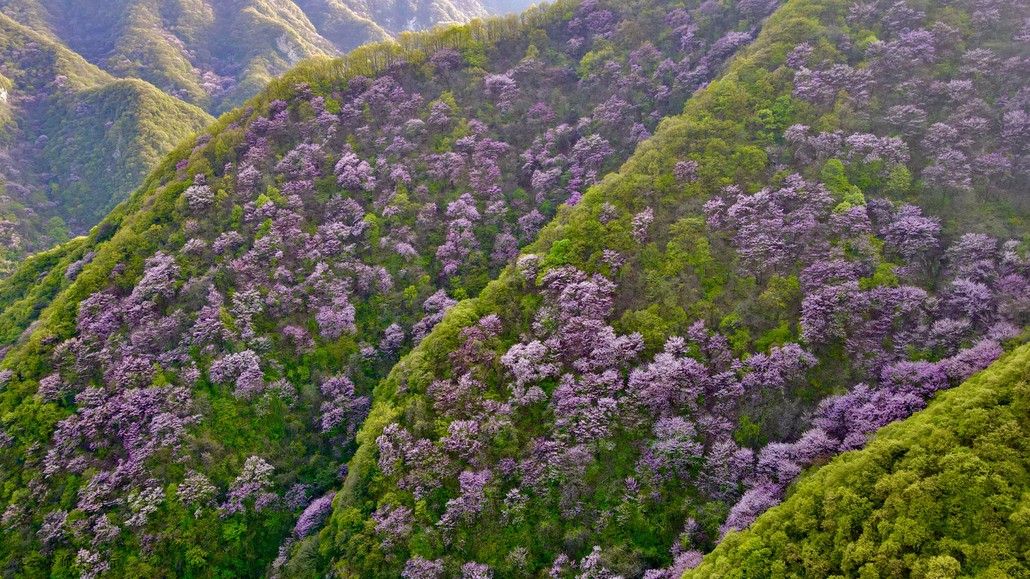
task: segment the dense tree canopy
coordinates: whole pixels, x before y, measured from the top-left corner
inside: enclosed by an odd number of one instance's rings
[[[987,69],[964,66],[983,50],[965,45],[974,38],[952,24],[957,8],[984,18],[980,5],[907,13],[901,4],[872,10],[836,2],[794,1],[777,11],[728,74],[687,103],[685,114],[666,121],[621,170],[592,189],[540,233],[540,240],[474,300],[458,305],[376,390],[347,482],[318,544],[321,560],[343,574],[386,568],[416,576],[458,576],[465,563],[486,565],[500,575],[675,576],[699,563],[702,552],[777,504],[801,470],[865,444],[870,434],[925,407],[931,397],[994,362],[1024,324],[1023,289],[1027,283],[1024,246],[992,235],[1022,235],[1021,225],[990,201],[1005,198],[1016,208],[1025,174],[1007,173],[1000,187],[971,176],[968,184],[937,168],[959,158],[943,148],[936,124],[964,124],[974,105],[984,126],[1002,126],[1009,101],[1026,90],[1022,82],[1001,73],[982,90],[1006,96],[987,106],[977,87]],[[948,141],[966,157],[1014,158],[1021,153],[987,130],[978,139]],[[1010,41],[1020,27],[991,19],[975,38],[995,37],[1009,67],[1025,66],[1020,47]],[[373,513],[404,513],[403,532],[387,534],[366,522]],[[896,82],[896,66],[880,63],[906,47],[918,55],[905,60],[907,85]],[[302,544],[293,569],[302,576],[319,558]],[[906,118],[904,133],[878,120],[883,118]],[[479,349],[471,365],[456,355]]]
[[[1023,576],[1030,570],[1027,556],[1030,471],[1026,446],[1030,392],[1026,378],[1030,352],[1025,346],[966,383],[935,400],[928,409],[907,420],[883,429],[866,449],[841,456],[800,481],[788,500],[759,518],[747,531],[730,534],[689,577],[853,576],[860,577],[921,576],[927,577],[990,576]]]
[[[1026,15],[1002,18],[984,1],[921,6],[824,0],[737,3],[569,0],[516,17],[410,36],[297,68],[167,158],[142,189],[85,238],[30,260],[0,291],[5,356],[0,366],[0,551],[6,567],[27,575],[214,575],[464,577],[517,576],[667,578],[693,568],[720,541],[730,541],[786,497],[801,473],[866,445],[875,430],[910,417],[1018,344],[1030,312],[1021,113],[1026,107]]]
[[[10,284],[6,366],[12,370],[0,394],[4,410],[5,562],[27,573],[185,574],[207,572],[238,575],[282,568],[295,542],[314,537],[329,513],[332,491],[341,485],[375,384],[405,351],[423,340],[459,300],[476,294],[520,253],[563,203],[576,204],[587,189],[627,158],[633,149],[734,53],[719,40],[746,17],[730,11],[667,14],[665,6],[624,5],[591,19],[600,6],[571,4],[534,10],[524,16],[415,36],[405,43],[368,47],[339,62],[316,62],[296,70],[247,107],[231,113],[167,160],[138,194],[77,246],[25,267],[50,268],[45,288],[25,288],[26,272]],[[475,519],[489,476],[472,469],[459,481],[465,497],[453,503],[447,520],[456,527]],[[499,324],[484,319],[455,360],[470,367],[480,361]],[[606,313],[603,295],[611,286],[594,278],[568,290],[585,298],[597,282],[600,304],[569,316],[595,326]],[[471,454],[480,423],[454,424],[448,448]],[[690,43],[679,28],[695,17]],[[609,332],[614,346],[640,350]],[[646,26],[655,36],[641,35],[631,24]],[[437,451],[425,447],[427,463],[437,460]],[[403,528],[404,516],[382,515]],[[412,479],[413,490],[432,483]]]

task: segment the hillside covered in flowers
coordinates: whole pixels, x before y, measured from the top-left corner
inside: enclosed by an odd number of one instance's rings
[[[620,0],[566,0],[512,17],[414,35],[298,67],[170,155],[135,194],[85,237],[35,257],[0,285],[0,557],[4,569],[23,576],[536,577],[678,577],[690,569],[739,572],[738,538],[764,532],[793,509],[813,509],[803,494],[842,468],[886,425],[902,433],[943,390],[949,402],[991,380],[973,377],[1023,342],[1030,309],[1025,160],[1030,146],[1030,8],[1017,2],[958,0],[944,4],[818,0],[711,2]],[[943,527],[928,516],[922,540],[900,558],[912,571],[981,569],[959,537],[930,540]],[[784,566],[754,567],[758,577],[837,561],[825,537],[793,533],[798,548],[772,537]],[[1016,468],[997,469],[1013,498],[1029,484]],[[862,560],[869,572],[900,573],[898,563]],[[1015,377],[1018,352],[987,373]],[[1008,573],[1028,567],[1013,547]],[[887,486],[853,482],[854,494]],[[1011,398],[1026,390],[1005,382]]]
[[[408,43],[371,46],[338,61],[313,63],[293,71],[246,107],[226,115],[206,133],[171,155],[132,199],[113,213],[88,237],[32,259],[4,285],[2,322],[6,351],[2,389],[5,552],[10,565],[27,573],[197,573],[203,569],[237,575],[260,571],[289,554],[290,537],[308,537],[326,515],[330,493],[342,486],[357,430],[370,409],[372,388],[407,350],[422,341],[457,301],[478,294],[566,203],[574,205],[599,178],[621,165],[666,117],[715,75],[752,34],[733,30],[745,22],[753,29],[770,10],[695,12],[645,4],[607,8],[561,4],[514,17],[411,37]]]
[[[685,114],[668,119],[623,167],[559,214],[521,258],[476,298],[462,303],[377,387],[349,474],[326,530],[297,547],[296,569],[364,575],[381,568],[406,577],[467,576],[676,577],[699,564],[705,552],[782,500],[802,471],[864,446],[871,434],[924,408],[928,400],[994,362],[1023,332],[1027,316],[1024,206],[1025,105],[1026,19],[1001,19],[998,7],[952,3],[945,7],[801,0],[788,2],[768,20],[754,44],[737,56],[727,73],[686,104]],[[949,544],[960,562],[961,547],[943,540],[908,550],[908,567],[918,571]],[[729,576],[777,576],[775,558],[757,575],[740,574],[741,557],[763,557],[761,549],[730,555]],[[1020,491],[1028,482],[1015,469],[997,474]],[[804,563],[821,562],[815,536],[805,546]],[[777,536],[766,538],[784,557],[794,551]],[[927,525],[927,537],[948,527]],[[1027,569],[1019,555],[1009,569]]]
[[[302,0],[296,3],[290,0],[76,0],[4,0],[0,2],[0,277],[8,276],[25,256],[46,250],[87,232],[129,195],[176,145],[215,121],[213,117],[242,104],[302,59],[334,57],[368,42],[387,41],[408,32],[518,11],[531,5],[523,0],[481,2],[477,0]]]

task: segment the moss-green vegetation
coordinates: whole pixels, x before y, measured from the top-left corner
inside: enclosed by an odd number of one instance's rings
[[[970,25],[975,2],[854,16],[846,0],[789,0],[769,18],[756,4],[666,0],[566,1],[513,18],[400,37],[399,42],[360,48],[344,58],[307,60],[166,158],[133,196],[83,238],[28,260],[0,289],[0,346],[7,346],[0,377],[0,499],[6,527],[0,545],[4,568],[26,576],[68,576],[109,566],[112,576],[398,576],[407,568],[460,576],[488,567],[499,577],[672,574],[716,544],[727,521],[749,524],[736,507],[758,486],[769,506],[801,468],[863,444],[871,427],[828,433],[807,459],[785,456],[830,396],[911,387],[867,422],[906,417],[930,397],[995,359],[1028,319],[1024,173],[1004,163],[1028,146],[1019,132],[985,131],[955,144],[977,160],[975,172],[922,133],[980,122],[951,116],[954,108],[1000,117],[1025,84],[972,49],[986,42],[1005,63],[1022,56],[1020,18]],[[897,82],[873,38],[900,39],[895,23],[936,29],[935,58],[909,60],[905,76],[916,88]],[[883,121],[892,108],[945,85],[957,96],[925,98],[922,120]],[[923,576],[951,572],[967,562],[940,544]],[[913,450],[919,468],[964,469],[974,461],[943,464]],[[998,513],[1021,513],[1015,492],[1000,488]],[[335,496],[331,510],[300,514],[307,500]],[[1025,546],[999,537],[998,563]],[[904,562],[913,538],[886,548]],[[939,224],[905,202],[918,202],[943,221]],[[1002,436],[986,426],[963,437]],[[959,256],[982,253],[970,269]],[[945,248],[961,237],[966,253]],[[998,441],[1002,456],[1019,442]]]
[[[0,62],[5,63],[2,85],[8,92],[7,102],[0,102],[0,177],[7,182],[0,185],[0,220],[5,224],[0,233],[0,275],[10,273],[24,255],[51,247],[89,229],[139,185],[145,174],[178,143],[213,120],[206,113],[166,94],[141,80],[117,80],[44,34],[31,30],[0,13]]]
[[[698,567],[684,578],[849,577],[871,578],[902,577],[1024,577],[1030,569],[1030,348],[1022,347],[952,391],[940,395],[926,410],[881,430],[866,449],[845,454],[804,476],[782,505],[772,508],[745,531],[730,534]]]
[[[791,49],[807,41],[817,55],[811,62],[846,63],[860,70],[868,65],[860,48],[878,34],[889,35],[882,26],[848,21],[849,3],[841,0],[791,0],[765,23],[756,42],[735,59],[729,71],[688,102],[683,115],[668,119],[619,171],[589,191],[577,206],[563,208],[527,252],[540,256],[543,270],[567,265],[616,280],[614,327],[621,335],[639,331],[652,353],[669,336],[684,335],[697,319],[726,335],[735,352],[758,352],[800,337],[798,271],[790,267],[766,277],[741,275],[731,249],[705,223],[701,207],[724,186],[736,185],[743,194],[780,186],[789,170],[827,186],[842,212],[876,198],[920,203],[942,218],[946,238],[972,231],[1020,237],[1026,233],[1023,201],[1017,185],[1004,192],[981,180],[962,191],[914,178],[934,161],[919,153],[889,173],[878,162],[842,164],[797,156],[784,162],[785,128],[802,123],[816,132],[894,134],[882,124],[889,96],[858,103],[841,91],[826,104],[795,97],[795,73],[784,64]],[[497,480],[481,519],[450,533],[433,525],[460,494],[456,467],[441,489],[426,499],[398,489],[398,477],[380,470],[380,435],[394,422],[416,437],[441,442],[448,436],[448,419],[433,407],[435,381],[457,380],[451,354],[463,345],[463,332],[485,316],[498,315],[504,320],[503,338],[491,348],[492,362],[475,368],[490,400],[505,400],[513,381],[495,362],[508,348],[534,334],[541,301],[533,282],[511,268],[485,288],[478,298],[461,303],[376,389],[372,414],[362,430],[348,480],[336,500],[333,518],[318,538],[319,561],[307,552],[298,565],[307,570],[314,560],[346,576],[385,567],[398,572],[406,558],[440,559],[450,571],[461,561],[478,561],[515,577],[543,572],[563,553],[574,559],[587,556],[595,544],[610,550],[609,569],[630,575],[670,562],[669,546],[681,540],[702,549],[711,547],[730,504],[706,500],[688,480],[687,489],[627,507],[625,479],[635,476],[641,432],[619,430],[595,447],[587,470],[559,486],[589,514],[561,515],[557,493],[536,499],[519,523],[506,522],[500,514],[506,492],[518,475],[496,476],[502,459],[532,459],[533,443],[550,435],[554,414],[514,411],[512,432],[488,442],[485,461],[460,468],[491,468]],[[820,365],[791,401],[770,397],[752,409],[735,434],[738,442],[751,446],[797,436],[803,417],[819,400],[865,375],[842,348],[819,350]],[[372,514],[399,505],[414,511],[415,529],[402,546],[386,556]],[[631,217],[653,208],[654,221],[644,242],[631,236]],[[887,260],[862,285],[872,288],[898,285]],[[1015,27],[995,30],[993,48],[1004,54],[1021,54],[1021,48],[1008,41]],[[699,180],[686,184],[673,177],[678,161],[697,161]],[[957,18],[953,9],[921,2],[928,20]],[[956,59],[913,74],[944,78],[959,66]],[[605,249],[618,252],[626,264],[613,270],[606,263]],[[700,539],[682,534],[684,521],[691,519],[701,528]],[[943,120],[951,112],[947,107],[930,113]],[[606,223],[600,216],[606,211],[621,218]],[[584,59],[578,72],[589,73],[589,58]],[[557,385],[543,381],[549,395]],[[893,90],[888,82],[874,90]]]

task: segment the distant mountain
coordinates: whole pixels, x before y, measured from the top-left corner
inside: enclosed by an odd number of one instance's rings
[[[7,0],[0,3],[0,12],[35,30],[46,32],[92,63],[117,77],[144,79],[169,94],[216,114],[239,104],[259,91],[269,80],[305,58],[320,55],[339,55],[365,43],[386,40],[404,31],[427,29],[439,23],[460,23],[492,14],[516,11],[529,5],[525,0],[501,0],[488,6],[479,0],[55,0]]]
[[[478,0],[296,0],[0,0],[0,89],[7,93],[0,101],[0,277],[23,255],[50,247],[70,236],[84,233],[134,189],[157,160],[169,152],[176,143],[213,121],[212,117],[252,97],[272,79],[306,57],[339,55],[367,42],[386,40],[405,30],[420,30],[441,23],[461,22],[522,7],[525,1],[487,7]]]
[[[26,253],[51,246],[88,229],[139,184],[150,168],[181,139],[213,121],[212,117],[200,109],[175,98],[138,79],[118,79],[91,64],[45,34],[37,33],[0,13],[0,88],[6,96],[0,99],[0,273],[5,272]]]

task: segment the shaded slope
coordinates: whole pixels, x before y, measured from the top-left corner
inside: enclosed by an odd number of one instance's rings
[[[882,429],[865,449],[843,455],[802,478],[786,501],[760,517],[748,530],[730,534],[688,577],[854,576],[859,577],[923,576],[928,577],[1021,577],[1030,573],[1030,501],[1030,349],[1023,346],[957,388],[939,396],[927,409],[905,420]]]

